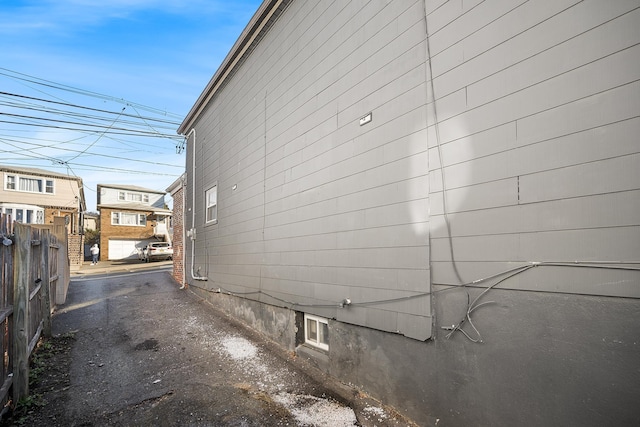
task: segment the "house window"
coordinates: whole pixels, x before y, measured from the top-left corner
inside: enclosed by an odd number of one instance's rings
[[[121,201],[141,202],[148,203],[149,201],[149,196],[148,194],[136,193],[126,192],[122,191],[124,192],[118,192],[118,200]]]
[[[8,190],[15,190],[16,188],[16,177],[13,175],[7,175],[6,178],[6,184],[5,188]]]
[[[120,225],[137,225],[138,219],[138,214],[134,213],[126,213],[122,212],[124,213],[120,213]]]
[[[328,321],[327,319],[307,314],[304,315],[305,327],[305,343],[318,348],[328,351],[329,347],[328,336]]]
[[[42,193],[42,180],[39,179],[19,177],[19,190],[27,192],[35,192]]]
[[[12,207],[0,206],[0,211],[12,216],[12,219],[18,222],[29,224],[44,224],[44,209],[36,206],[18,205],[8,205]]]
[[[111,217],[111,225],[134,226],[146,226],[146,215],[142,214],[122,212],[112,212]]]
[[[217,184],[216,184],[205,192],[206,216],[206,223],[217,223]]]
[[[9,190],[36,193],[54,194],[54,180],[48,180],[37,178],[18,176],[20,175],[5,175],[5,189]]]

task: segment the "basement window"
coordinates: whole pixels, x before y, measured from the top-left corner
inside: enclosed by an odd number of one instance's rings
[[[317,348],[327,351],[329,350],[329,345],[328,338],[329,332],[327,319],[307,314],[304,315],[305,327],[305,343]]]

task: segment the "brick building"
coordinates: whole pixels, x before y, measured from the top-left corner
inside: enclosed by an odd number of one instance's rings
[[[98,199],[97,207],[100,213],[100,260],[137,259],[142,250],[149,243],[159,241],[166,241],[171,243],[171,238],[169,225],[172,212],[166,208],[164,199],[165,193],[136,186],[112,185],[99,184],[97,187]]]
[[[174,209],[172,221],[173,231],[173,249],[174,253],[173,260],[173,274],[176,281],[182,285],[185,284],[184,265],[184,191],[186,184],[186,175],[184,174],[168,187],[166,191],[170,194],[173,199],[173,205]]]

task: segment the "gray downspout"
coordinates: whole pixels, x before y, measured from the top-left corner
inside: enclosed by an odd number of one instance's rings
[[[195,188],[196,176],[196,131],[193,127],[186,137],[188,142],[189,137],[193,132],[192,165],[192,216],[191,229],[186,232],[186,234],[191,240],[191,267],[190,269],[192,280],[205,281],[209,279],[204,276],[197,276],[194,271],[195,265],[195,242],[196,238],[195,217],[195,200],[196,192]]]

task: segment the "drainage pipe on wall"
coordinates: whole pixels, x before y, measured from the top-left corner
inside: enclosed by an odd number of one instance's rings
[[[189,136],[193,133],[192,158],[192,216],[191,229],[187,231],[187,235],[191,240],[191,267],[190,269],[192,280],[206,281],[209,279],[204,276],[197,276],[194,271],[195,265],[195,242],[196,238],[195,217],[195,202],[196,192],[195,188],[196,176],[196,131],[193,127],[192,130],[187,134],[186,138],[188,143]]]

